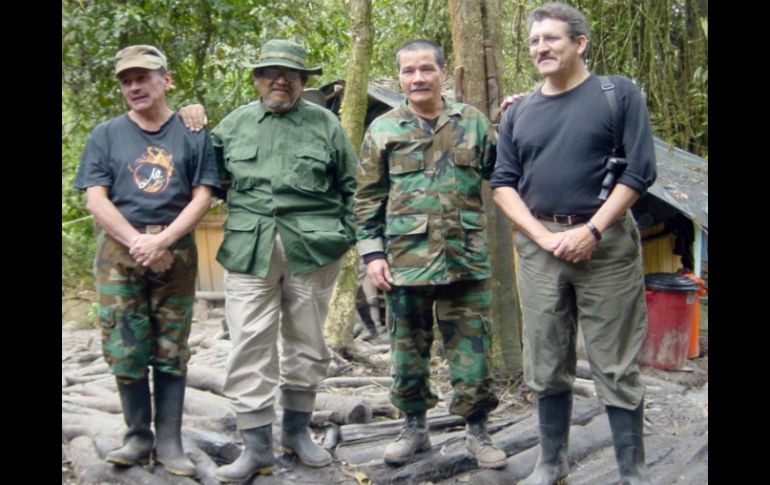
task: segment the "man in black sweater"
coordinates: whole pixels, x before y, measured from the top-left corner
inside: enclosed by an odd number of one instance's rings
[[[619,114],[616,127],[601,81],[587,70],[584,59],[589,41],[588,21],[580,12],[565,4],[547,3],[530,12],[528,45],[533,62],[545,80],[541,87],[507,110],[500,126],[497,164],[491,182],[494,200],[518,229],[514,242],[520,258],[519,286],[524,322],[524,363],[526,384],[538,393],[541,451],[535,471],[522,483],[552,484],[568,476],[567,449],[576,363],[575,340],[579,320],[599,399],[607,406],[622,483],[650,483],[644,457],[643,432],[644,391],[636,361],[647,328],[640,237],[629,208],[654,183],[656,173],[652,135],[648,112],[638,89],[626,77],[610,76]],[[599,198],[609,155],[625,158],[627,164],[605,201]],[[622,133],[619,150],[614,151],[613,128]]]

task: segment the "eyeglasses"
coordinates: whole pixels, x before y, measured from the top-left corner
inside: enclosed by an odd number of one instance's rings
[[[559,41],[565,37],[563,36],[554,35],[544,35],[541,37],[534,36],[527,39],[527,42],[530,48],[536,48],[540,44],[541,40],[546,46],[551,47]]]
[[[268,67],[261,69],[258,73],[258,77],[263,77],[271,81],[275,81],[282,75],[288,82],[292,83],[296,83],[301,81],[302,77],[302,73],[298,71],[281,69],[281,68]]]

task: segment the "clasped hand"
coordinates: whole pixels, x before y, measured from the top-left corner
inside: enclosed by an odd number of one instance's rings
[[[163,245],[157,234],[139,234],[133,238],[129,253],[140,265],[150,268],[153,272],[161,273],[167,271],[173,265],[174,257],[173,253]]]
[[[564,232],[550,233],[538,243],[543,249],[550,252],[556,257],[571,263],[576,263],[590,260],[597,242],[594,236],[586,226],[581,226]]]

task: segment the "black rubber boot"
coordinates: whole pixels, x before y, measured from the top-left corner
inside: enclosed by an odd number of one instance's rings
[[[247,480],[255,474],[266,475],[272,473],[275,460],[272,445],[272,423],[261,427],[240,430],[244,443],[244,448],[239,456],[232,464],[220,467],[215,471],[214,478],[219,481],[227,483],[240,482]]]
[[[191,460],[184,455],[181,439],[181,431],[183,407],[186,381],[186,376],[177,376],[155,370],[153,375],[154,383],[155,427],[156,434],[155,453],[155,460],[160,463],[172,474],[182,476],[194,476],[196,469]]]
[[[523,485],[549,485],[565,483],[569,470],[567,455],[572,406],[572,391],[538,398],[538,413],[540,444],[540,452],[537,463],[532,473],[519,483]]]
[[[427,420],[425,411],[410,413],[406,415],[402,430],[395,440],[385,447],[383,459],[385,463],[392,465],[402,465],[412,460],[415,454],[419,451],[425,451],[431,448],[428,431]]]
[[[320,467],[325,466],[331,463],[333,459],[329,452],[317,444],[313,442],[308,433],[308,428],[311,418],[311,413],[295,411],[284,409],[283,415],[282,432],[282,447],[285,453],[290,454],[296,454],[301,462],[306,465],[312,467]]]
[[[645,453],[643,441],[643,416],[644,400],[635,410],[628,410],[612,406],[606,406],[613,437],[616,459],[618,464],[622,485],[651,485],[649,474],[645,460]]]
[[[120,396],[125,421],[128,429],[124,437],[123,446],[111,452],[106,456],[105,461],[118,465],[130,466],[148,464],[153,446],[153,434],[151,428],[151,401],[148,377],[145,377],[131,384],[123,384],[118,381],[117,385]]]

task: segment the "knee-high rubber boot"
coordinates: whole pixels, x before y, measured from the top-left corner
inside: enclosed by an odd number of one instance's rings
[[[155,455],[155,460],[162,464],[172,474],[182,476],[195,476],[196,467],[184,453],[181,440],[182,415],[186,381],[186,376],[177,376],[155,370],[153,375],[154,383],[155,427],[156,432]]]
[[[612,406],[606,406],[613,437],[615,452],[621,478],[621,485],[651,485],[649,474],[646,464],[643,437],[643,416],[644,400],[635,410],[628,410]]]
[[[229,483],[246,481],[256,473],[263,475],[271,474],[275,460],[272,445],[272,423],[261,427],[240,430],[244,443],[244,448],[240,455],[232,464],[219,467],[214,474],[214,478],[221,482]]]
[[[151,429],[151,415],[152,411],[149,384],[147,376],[138,381],[130,384],[117,383],[125,421],[128,429],[124,437],[123,446],[111,452],[106,456],[105,461],[115,464],[128,466],[148,464],[153,446],[153,433]]]
[[[282,447],[285,453],[297,455],[302,463],[311,467],[320,467],[325,466],[331,463],[333,459],[329,452],[312,441],[308,433],[308,426],[310,422],[312,413],[295,411],[284,409],[282,427]]]
[[[538,401],[538,414],[540,441],[540,452],[537,463],[533,471],[529,476],[519,483],[523,485],[550,485],[563,483],[569,472],[567,456],[572,407],[572,392],[569,391],[555,395],[540,397]]]

